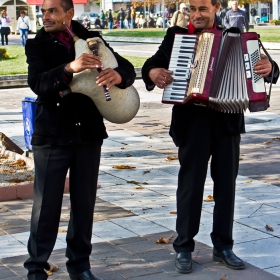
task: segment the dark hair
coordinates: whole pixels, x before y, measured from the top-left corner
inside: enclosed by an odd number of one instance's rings
[[[216,0],[211,0],[211,4],[214,6],[218,1]]]
[[[60,0],[60,5],[63,9],[64,12],[66,12],[72,8],[74,8],[73,1],[71,0]]]
[[[26,13],[23,9],[22,11],[21,9],[20,14],[26,14]]]

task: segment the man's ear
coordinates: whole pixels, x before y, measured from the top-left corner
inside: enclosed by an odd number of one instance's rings
[[[70,9],[66,12],[66,16],[68,20],[71,20],[74,16],[74,9],[72,8]]]
[[[220,9],[220,3],[218,2],[217,1],[215,5],[214,8],[215,6],[215,10],[217,13]]]

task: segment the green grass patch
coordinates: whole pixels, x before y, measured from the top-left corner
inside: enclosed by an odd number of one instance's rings
[[[7,51],[8,55],[12,57],[17,56],[15,58],[11,58],[3,59],[5,58],[0,58],[0,76],[7,75],[22,74],[26,74],[27,72],[27,66],[25,52],[24,47],[20,46],[6,46],[4,47]]]
[[[163,29],[151,28],[147,28],[145,29],[120,29],[106,30],[102,30],[102,35],[105,36],[128,37],[156,37],[163,38],[166,33],[166,31],[161,30]]]
[[[133,67],[142,67],[145,61],[146,61],[148,57],[139,57],[131,56],[121,55],[129,61],[135,66]]]
[[[5,46],[5,47],[7,51],[10,56],[14,56],[17,55],[17,57],[12,59],[0,59],[0,74],[1,76],[8,75],[23,74],[27,74],[27,68],[28,66],[26,62],[25,49],[21,46]],[[136,67],[140,67],[143,65],[147,58],[143,57],[131,56],[123,56],[128,60]]]
[[[280,41],[280,28],[273,27],[269,28],[257,28],[257,27],[255,28],[250,30],[250,31],[255,32],[259,34],[260,34],[260,38],[262,42],[275,42],[279,43]]]
[[[119,30],[121,29],[107,30],[102,30],[102,35],[106,36],[127,37],[154,37],[163,38],[166,33],[166,32],[161,29],[155,28],[147,28],[145,29],[125,29]],[[260,28],[256,27],[256,28],[249,30],[251,31],[260,34],[262,42],[280,42],[280,28],[270,27],[265,28]]]

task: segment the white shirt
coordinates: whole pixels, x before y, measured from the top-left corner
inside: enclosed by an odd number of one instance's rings
[[[7,15],[4,19],[3,17],[0,18],[1,22],[1,26],[4,27],[8,27],[9,26],[8,23],[10,23],[10,20],[8,16]]]
[[[25,15],[24,17],[19,17],[18,19],[17,26],[17,30],[23,29],[27,29],[31,30],[31,23],[29,17]]]

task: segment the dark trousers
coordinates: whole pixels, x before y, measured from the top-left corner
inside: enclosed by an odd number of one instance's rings
[[[8,34],[6,33],[6,29],[7,28],[3,27],[1,29],[1,41],[3,46],[5,41],[6,45],[8,45]]]
[[[34,150],[35,173],[34,192],[34,199],[31,220],[31,224],[30,237],[28,243],[28,250],[30,257],[24,265],[28,270],[28,279],[44,280],[48,278],[43,269],[49,267],[47,262],[55,244],[57,236],[60,218],[65,181],[68,169],[69,169],[70,195],[71,206],[70,217],[66,239],[67,243],[66,256],[68,259],[66,266],[69,273],[79,273],[91,268],[89,258],[92,249],[91,240],[94,208],[96,197],[97,183],[100,159],[101,143],[90,144],[73,146],[59,146],[55,145],[33,146]]]
[[[197,116],[189,122],[185,136],[187,137],[178,150],[180,165],[180,169],[178,178],[177,201],[177,215],[176,228],[178,235],[173,244],[175,252],[193,252],[195,247],[194,238],[199,230],[204,187],[208,166],[208,162],[211,156],[211,176],[214,182],[214,196],[215,204],[213,216],[213,227],[211,236],[214,247],[219,251],[233,248],[232,231],[234,210],[235,188],[235,181],[238,173],[239,161],[239,153],[240,135],[231,135],[220,131],[219,124],[212,117]]]

